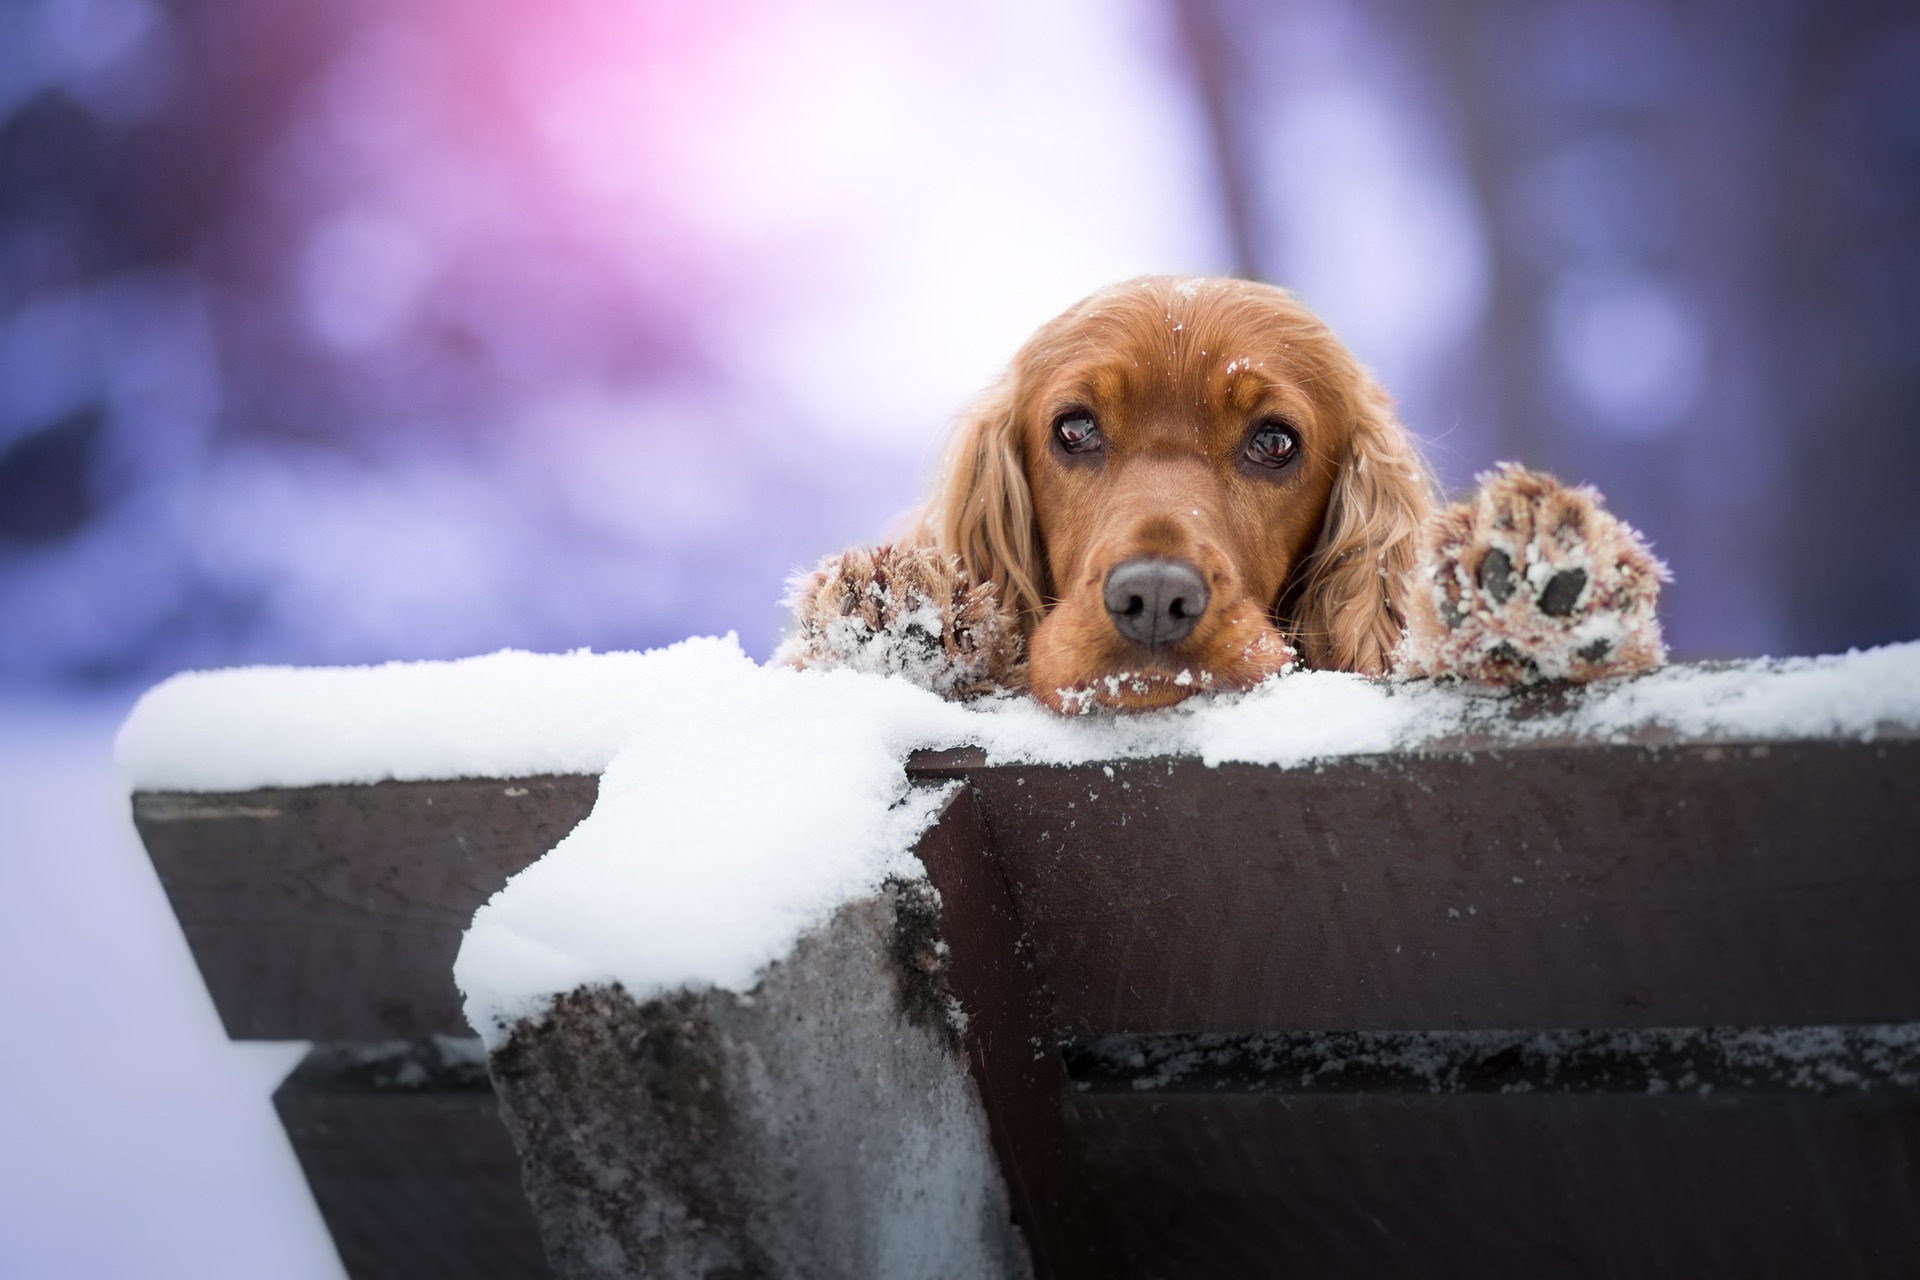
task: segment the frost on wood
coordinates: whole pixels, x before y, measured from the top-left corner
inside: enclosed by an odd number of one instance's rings
[[[897,675],[946,696],[967,697],[1024,687],[1023,642],[1017,617],[999,602],[993,583],[975,583],[964,571],[958,558],[927,548],[902,544],[854,549],[826,558],[810,573],[797,578],[785,603],[794,613],[794,629],[775,658],[797,667],[845,668],[873,674]]]
[[[1061,1046],[1078,1091],[1246,1092],[1621,1092],[1709,1094],[1727,1090],[1829,1094],[1911,1089],[1920,1082],[1920,1023],[1857,1026],[1630,1028],[1597,1029],[1222,1033],[1090,1036],[1067,1040]]]
[[[1458,676],[1490,684],[1530,683],[1541,680],[1585,681],[1654,670],[1666,660],[1655,609],[1659,587],[1670,576],[1637,531],[1604,510],[1596,490],[1563,486],[1553,478],[1509,463],[1479,477],[1480,488],[1470,501],[1438,511],[1424,528],[1420,560],[1407,594],[1408,618],[1398,657],[1402,675]]]
[[[527,1193],[541,1220],[551,1266],[565,1280],[605,1280],[638,1275],[750,1275],[887,1280],[957,1277],[1008,1280],[1031,1275],[973,1082],[946,1013],[928,907],[938,898],[924,881],[910,881],[846,905],[767,970],[752,995],[686,989],[639,1003],[619,987],[585,987],[558,998],[543,1018],[520,1024],[491,1061],[505,1119],[524,1157]]]

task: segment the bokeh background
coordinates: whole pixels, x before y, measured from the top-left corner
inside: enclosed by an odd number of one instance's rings
[[[138,688],[182,667],[449,657],[498,649],[631,648],[732,629],[760,655],[775,643],[782,579],[826,551],[879,536],[916,495],[948,418],[1038,324],[1093,288],[1145,271],[1245,273],[1293,286],[1386,381],[1450,486],[1504,457],[1598,484],[1675,568],[1664,614],[1678,657],[1833,651],[1920,635],[1920,18],[1905,4],[1774,0],[989,0],[961,7],[804,0],[0,0],[0,1037],[0,1276],[338,1274],[265,1099],[293,1050],[227,1046],[126,820],[105,743]]]

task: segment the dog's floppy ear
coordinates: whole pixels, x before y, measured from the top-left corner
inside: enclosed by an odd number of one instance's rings
[[[1404,627],[1404,592],[1418,554],[1420,527],[1435,503],[1436,486],[1412,439],[1398,421],[1390,401],[1369,375],[1355,369],[1356,381],[1349,400],[1352,428],[1338,469],[1318,544],[1305,565],[1284,610],[1309,666],[1378,675],[1386,673]]]
[[[1040,553],[1032,496],[1024,471],[1017,424],[1017,371],[1011,368],[1001,380],[982,394],[954,425],[934,488],[912,524],[911,539],[960,557],[964,569],[977,582],[993,582],[1002,605],[1013,610],[1030,628],[1044,611],[1046,572]]]

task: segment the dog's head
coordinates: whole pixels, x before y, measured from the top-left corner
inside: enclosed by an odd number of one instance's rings
[[[1165,706],[1203,688],[1248,687],[1286,665],[1290,639],[1313,667],[1382,672],[1402,628],[1398,593],[1433,495],[1430,477],[1380,389],[1327,328],[1282,290],[1239,280],[1150,277],[1094,294],[1042,328],[1018,354],[1004,377],[958,424],[940,479],[921,517],[920,537],[958,555],[975,578],[992,581],[1022,617],[1029,644],[1029,681],[1035,695],[1058,709],[1094,702],[1121,707]]]

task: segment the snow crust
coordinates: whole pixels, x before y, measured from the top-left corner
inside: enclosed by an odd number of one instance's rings
[[[653,652],[549,655],[504,651],[459,661],[394,663],[365,667],[302,668],[265,666],[175,675],[142,696],[117,736],[115,756],[135,789],[209,791],[400,780],[600,773],[676,673],[676,663]]]
[[[477,913],[453,968],[471,1023],[494,1046],[519,1018],[539,1015],[550,997],[586,984],[619,982],[639,1001],[668,990],[710,986],[748,994],[762,970],[843,903],[872,894],[889,877],[917,879],[925,875],[910,849],[946,799],[943,791],[909,788],[902,761],[924,733],[921,725],[950,705],[912,684],[848,671],[815,675],[754,666],[736,647],[707,644],[666,651],[661,664],[679,669],[603,774],[596,808],[550,854],[518,875]]]
[[[1333,757],[1417,749],[1470,733],[1519,746],[1538,737],[1623,738],[1657,725],[1679,737],[1741,740],[1874,735],[1920,730],[1920,642],[1834,657],[1677,668],[1570,692],[1561,708],[1516,720],[1509,696],[1432,681],[1382,682],[1334,672],[1285,674],[1244,695],[1197,698],[1163,713],[1059,718],[1025,697],[955,704],[901,679],[848,670],[804,671],[754,664],[730,635],[643,653],[544,655],[508,652],[458,662],[338,669],[259,668],[178,676],[146,694],[121,730],[116,753],[131,789],[224,791],[380,780],[602,773],[599,802],[584,822],[478,912],[454,967],[471,1022],[493,1044],[516,1019],[539,1015],[550,996],[589,983],[621,982],[637,1000],[680,987],[712,986],[749,994],[762,970],[842,903],[875,891],[888,877],[920,874],[910,848],[938,811],[942,793],[909,787],[903,762],[914,749],[978,745],[992,762],[1066,763],[1161,755],[1294,767]]]

